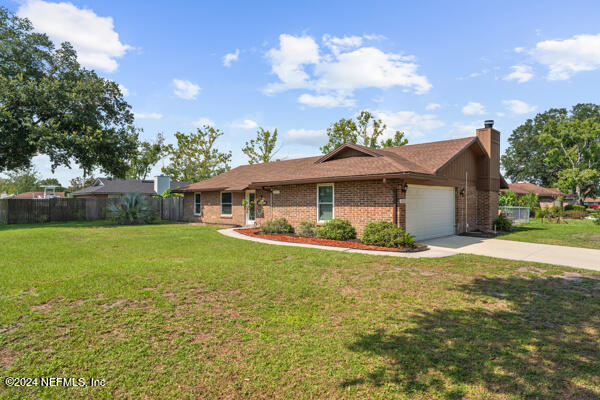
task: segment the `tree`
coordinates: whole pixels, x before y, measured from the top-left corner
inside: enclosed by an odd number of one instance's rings
[[[164,144],[165,140],[162,134],[158,133],[154,142],[143,141],[139,142],[137,150],[133,156],[129,159],[129,170],[126,176],[131,179],[146,179],[152,168],[166,153],[168,149],[167,145]]]
[[[539,142],[548,148],[545,159],[548,166],[560,169],[555,183],[562,191],[573,193],[577,196],[577,203],[582,204],[585,197],[596,193],[598,186],[598,178],[600,166],[600,115],[594,115],[585,119],[571,117],[558,121],[552,120],[547,123],[539,137]]]
[[[43,191],[43,186],[56,186],[56,190],[59,191],[64,191],[64,188],[56,178],[46,178],[48,179],[43,179],[38,182],[38,188],[37,190]]]
[[[572,192],[576,194],[578,204],[582,205],[585,198],[595,196],[598,192],[598,187],[600,187],[600,175],[597,170],[589,169],[581,170],[577,168],[571,168],[559,172],[559,176],[556,185],[562,192]]]
[[[396,131],[394,138],[385,140],[380,143],[378,141],[379,137],[386,131],[386,126],[381,119],[376,119],[369,111],[361,111],[356,118],[356,120],[343,118],[333,124],[327,129],[328,143],[319,149],[325,154],[330,152],[339,146],[345,143],[353,143],[375,148],[399,146],[405,145],[408,141],[404,137],[404,132]]]
[[[505,193],[500,193],[498,196],[498,202],[499,206],[514,206],[516,205],[518,201],[517,196],[515,192],[509,189],[504,192]]]
[[[519,205],[530,208],[530,212],[536,207],[539,205],[539,196],[532,191],[531,191],[526,195],[524,195],[519,198]]]
[[[198,128],[196,133],[192,133],[188,135],[180,132],[174,133],[177,140],[177,146],[168,145],[167,155],[169,155],[171,164],[166,167],[162,168],[162,172],[168,175],[173,179],[177,180],[195,182],[201,181],[222,173],[230,169],[230,164],[232,155],[231,152],[225,153],[220,152],[214,147],[216,139],[223,135],[222,131],[206,125],[202,128]]]
[[[95,72],[81,68],[77,61],[76,53],[70,43],[63,43],[57,50],[45,34],[35,33],[30,22],[14,15],[5,8],[0,8],[0,171],[30,167],[33,156],[40,154],[49,155],[53,169],[60,165],[69,167],[73,161],[81,167],[86,174],[97,168],[115,176],[124,176],[128,169],[127,161],[136,148],[137,134],[133,126],[133,115],[116,83],[99,77]]]
[[[256,138],[245,143],[245,147],[242,149],[243,153],[247,155],[249,159],[249,164],[262,163],[271,162],[273,157],[277,152],[275,148],[277,140],[277,129],[274,129],[273,133],[260,127],[258,129]]]
[[[92,176],[83,176],[81,177],[77,177],[70,180],[70,184],[69,189],[70,193],[93,185],[97,178],[96,178]]]
[[[328,143],[319,149],[325,154],[326,154],[345,143],[357,143],[358,138],[357,133],[357,127],[355,122],[351,119],[346,119],[342,118],[327,128]]]
[[[16,194],[38,190],[39,186],[39,172],[33,167],[26,168],[10,171],[7,174],[7,179],[5,179],[0,188],[0,192],[6,192],[9,194]]]
[[[502,164],[506,177],[513,181],[526,181],[548,187],[553,186],[558,179],[558,174],[561,169],[560,165],[549,165],[546,161],[547,153],[552,147],[540,142],[540,136],[545,129],[553,129],[562,121],[568,118],[581,120],[600,117],[600,110],[598,105],[592,104],[577,104],[568,111],[564,108],[556,109],[550,109],[542,113],[537,114],[533,119],[529,119],[514,130],[508,140],[509,146],[501,159]],[[551,127],[547,127],[552,121],[557,123]]]
[[[404,132],[398,131],[396,131],[394,137],[381,142],[381,146],[385,148],[392,147],[404,146],[408,143],[408,139],[403,136],[405,136]]]

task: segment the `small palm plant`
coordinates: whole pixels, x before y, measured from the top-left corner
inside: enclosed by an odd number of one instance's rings
[[[144,196],[139,193],[127,193],[121,198],[120,202],[107,205],[107,212],[112,220],[120,224],[128,225],[153,223],[156,219],[156,215],[153,209],[148,204]]]

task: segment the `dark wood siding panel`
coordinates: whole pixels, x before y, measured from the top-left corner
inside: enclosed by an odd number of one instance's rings
[[[458,156],[440,171],[440,175],[446,176],[448,178],[453,181],[465,181],[465,172],[468,172],[468,181],[473,184],[476,184],[479,174],[480,162],[481,156],[477,156],[470,148]]]

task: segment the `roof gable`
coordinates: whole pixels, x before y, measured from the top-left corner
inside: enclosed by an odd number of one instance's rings
[[[372,149],[365,146],[361,146],[356,144],[350,143],[346,143],[339,146],[335,149],[329,153],[325,155],[316,161],[316,163],[321,163],[332,160],[345,158],[356,157],[380,157],[381,155],[377,153]]]

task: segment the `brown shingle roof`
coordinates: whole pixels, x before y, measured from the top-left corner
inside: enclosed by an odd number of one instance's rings
[[[12,198],[19,199],[28,199],[43,198],[44,196],[44,192],[42,191],[35,191],[33,192],[26,192],[19,194],[14,195]],[[56,192],[55,195],[57,197],[64,197],[64,192]],[[52,193],[48,191],[47,195],[52,195]]]
[[[375,149],[353,144],[342,145],[332,152],[330,156],[340,153],[347,148],[351,151],[364,153],[365,157],[354,157],[340,158],[321,156],[302,158],[290,160],[240,166],[215,177],[183,187],[180,191],[240,191],[253,186],[267,186],[277,184],[288,184],[304,182],[316,182],[337,179],[345,179],[350,180],[360,178],[377,177],[398,174],[435,175],[441,168],[463,150],[475,143],[481,144],[476,137],[466,138],[380,149]]]
[[[539,196],[552,197],[566,196],[566,194],[562,193],[559,189],[555,188],[548,188],[525,182],[518,182],[520,183],[509,184],[509,189],[519,195],[524,195],[528,194],[532,191]]]

